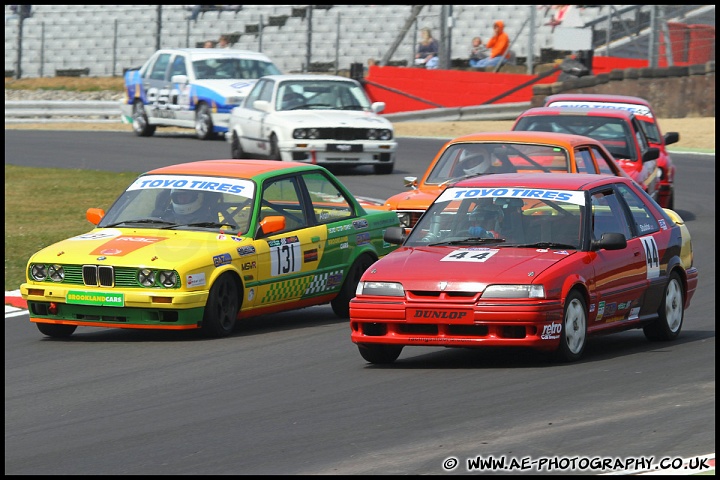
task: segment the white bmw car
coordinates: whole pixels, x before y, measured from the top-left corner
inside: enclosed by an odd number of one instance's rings
[[[231,113],[226,138],[230,144],[232,158],[263,158],[286,161],[296,161],[323,165],[327,167],[372,165],[375,173],[388,174],[393,172],[397,147],[391,122],[378,114],[386,107],[384,102],[372,103],[358,81],[343,76],[298,74],[294,75],[268,75],[258,81],[240,106],[233,109]]]

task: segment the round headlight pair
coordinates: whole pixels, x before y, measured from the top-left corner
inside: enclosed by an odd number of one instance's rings
[[[141,269],[138,273],[137,279],[140,284],[145,287],[151,287],[157,284],[167,288],[174,288],[178,283],[178,277],[176,271],[166,270],[157,271],[150,269]]]
[[[390,129],[368,129],[367,134],[368,139],[373,140],[388,140],[392,139],[393,134]]]
[[[298,128],[293,131],[293,139],[315,139],[319,138],[319,130],[316,128]]]

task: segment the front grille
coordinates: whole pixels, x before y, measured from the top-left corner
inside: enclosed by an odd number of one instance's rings
[[[319,128],[319,139],[324,139],[345,141],[362,140],[367,140],[367,129],[361,128],[353,128],[342,127],[338,128]]]
[[[91,286],[114,287],[114,272],[112,266],[83,265],[82,269],[83,275],[83,283],[87,286]]]

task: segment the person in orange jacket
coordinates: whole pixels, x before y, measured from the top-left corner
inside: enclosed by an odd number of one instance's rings
[[[490,51],[490,55],[486,58],[478,62],[475,66],[478,67],[494,67],[500,64],[506,60],[506,55],[510,44],[509,37],[504,31],[504,22],[501,20],[497,20],[493,23],[494,33],[493,37],[488,40],[486,46]]]

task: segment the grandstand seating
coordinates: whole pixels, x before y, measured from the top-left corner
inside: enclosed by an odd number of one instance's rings
[[[289,73],[303,71],[307,66],[306,42],[309,16],[305,5],[245,5],[240,11],[226,10],[205,12],[195,22],[187,20],[188,10],[179,5],[33,5],[33,15],[23,22],[23,77],[52,76],[56,69],[90,68],[93,76],[121,75],[124,69],[141,65],[155,50],[160,27],[161,47],[191,47],[206,40],[217,40],[221,34],[236,34],[239,38],[233,47],[252,50],[261,50],[273,59],[281,70]],[[353,62],[366,65],[369,58],[381,59],[395,41],[412,10],[412,5],[333,5],[313,8],[311,63],[338,62],[337,68],[347,70]],[[452,5],[451,60],[467,58],[471,38],[477,35],[486,41],[492,33],[492,22],[497,19],[504,20],[517,60],[527,58],[531,52],[537,61],[542,50],[552,48],[553,36],[547,11],[543,6],[515,5]],[[440,39],[442,5],[426,5],[388,61],[412,63],[420,27],[429,27],[436,38]],[[14,70],[17,57],[18,20],[8,19],[9,5],[5,5],[5,70]],[[592,22],[612,9],[624,6],[587,7],[577,10],[582,22]],[[535,10],[534,29],[526,21]],[[258,29],[258,33],[247,33],[247,27]],[[271,16],[278,25],[269,26]],[[162,21],[158,26],[158,12]]]

